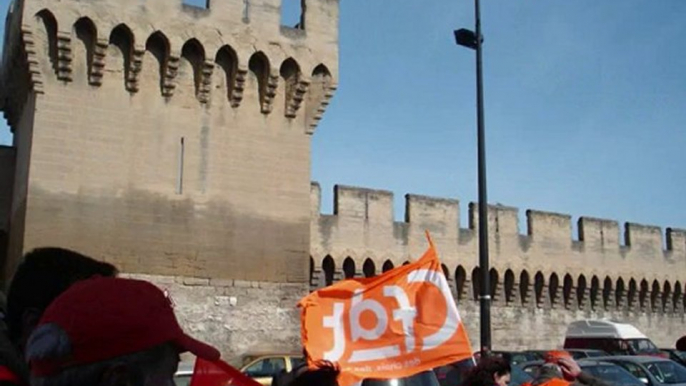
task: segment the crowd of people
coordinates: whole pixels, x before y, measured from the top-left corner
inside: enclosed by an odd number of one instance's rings
[[[564,351],[552,351],[545,354],[545,362],[539,369],[535,379],[523,386],[610,386],[607,382],[582,371],[570,354]],[[483,358],[467,375],[460,386],[508,386],[512,371],[510,363],[502,358]]]
[[[67,249],[59,248],[40,248],[27,253],[23,258],[10,282],[1,310],[0,331],[0,386],[175,386],[174,379],[182,353],[189,352],[207,361],[220,361],[220,353],[217,349],[184,333],[174,313],[172,302],[163,291],[149,282],[119,277],[116,266]],[[282,386],[299,386],[310,385],[335,386],[339,370],[333,365],[324,365],[313,371],[306,367],[293,372]]]
[[[208,361],[220,361],[220,351],[184,333],[176,318],[171,301],[162,290],[147,281],[119,278],[117,267],[70,250],[59,248],[39,248],[26,254],[11,280],[2,310],[0,338],[0,386],[174,386],[174,376],[182,353],[189,352]],[[574,360],[563,352],[551,352],[535,380],[529,386],[609,386],[602,381],[582,372]],[[340,370],[331,363],[322,363],[314,368],[303,365],[274,379],[274,386],[336,386]],[[507,386],[511,372],[510,363],[500,358],[483,358],[461,383],[465,386]]]

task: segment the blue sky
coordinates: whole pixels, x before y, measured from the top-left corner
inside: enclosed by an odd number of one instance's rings
[[[522,219],[526,208],[568,213],[576,217],[583,215],[686,229],[686,49],[686,0],[563,1],[483,0],[485,87],[489,201],[519,207]],[[342,0],[340,16],[340,86],[313,139],[312,178],[322,184],[324,212],[331,212],[333,185],[338,183],[390,190],[396,193],[396,219],[403,216],[403,197],[406,192],[461,199],[462,227],[466,227],[466,203],[476,200],[476,155],[474,53],[454,44],[452,30],[461,27],[473,28],[473,0]],[[8,130],[0,124],[0,142],[9,142]],[[9,0],[0,0],[1,11],[4,15]]]

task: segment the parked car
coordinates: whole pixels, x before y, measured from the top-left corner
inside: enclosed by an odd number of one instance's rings
[[[540,359],[542,358],[536,354],[532,352],[522,351],[491,351],[492,355],[501,357],[508,361],[512,365],[516,365],[525,362]],[[474,358],[478,361],[480,357],[480,352],[474,352]]]
[[[304,363],[304,357],[300,354],[251,354],[243,357],[243,361],[244,365],[240,368],[241,372],[265,386],[270,386],[274,376],[284,370],[289,372],[294,368]]]
[[[609,356],[610,354],[602,350],[592,349],[566,349],[565,351],[569,352],[575,360],[578,360],[586,358],[595,358],[600,357]]]
[[[531,375],[527,373],[518,365],[512,365],[511,368],[512,370],[511,375],[511,379],[508,386],[521,386],[526,383],[530,383],[533,379]]]
[[[667,355],[668,355],[668,358],[682,365],[686,366],[686,351],[681,351],[674,349],[660,349],[661,351]]]
[[[582,370],[598,378],[602,379],[615,386],[646,386],[637,377],[622,367],[609,362],[592,359],[583,359],[577,361]],[[545,363],[542,359],[537,361],[528,362],[521,365],[522,369],[532,377],[536,377],[539,368]]]
[[[686,367],[668,359],[648,356],[611,356],[598,359],[613,363],[623,367],[648,386],[686,386]]]
[[[581,320],[570,323],[567,329],[563,348],[566,350],[573,349],[595,349],[605,351],[612,355],[647,355],[664,356],[650,339],[634,326],[627,324],[604,320]]]
[[[544,359],[545,354],[551,350],[525,350],[524,353],[525,353],[531,358],[530,361],[540,360]]]
[[[380,379],[365,379],[358,385],[365,386],[441,386],[434,372],[432,371],[425,371],[409,377],[394,379],[388,379],[384,380]]]
[[[179,364],[177,372],[175,373],[174,380],[176,386],[189,386],[190,382],[194,369],[194,362],[181,362]]]
[[[471,359],[467,359],[462,361],[439,367],[434,369],[434,373],[435,373],[440,386],[457,386],[461,384],[465,378],[466,374],[476,365],[476,361]],[[531,381],[532,377],[521,369],[523,368],[513,364],[512,366],[511,379],[509,386],[520,386]]]

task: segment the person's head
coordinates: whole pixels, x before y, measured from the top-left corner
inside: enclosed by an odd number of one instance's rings
[[[331,363],[326,361],[316,363],[314,367],[309,367],[306,363],[295,368],[289,373],[284,373],[272,382],[272,386],[338,386],[338,377],[340,374],[340,369]]]
[[[162,291],[149,282],[130,279],[97,277],[76,283],[56,299],[46,310],[39,324],[29,339],[26,348],[26,357],[31,366],[31,386],[78,386],[82,385],[99,386],[174,386],[173,376],[177,369],[180,354],[189,351],[199,357],[211,361],[219,360],[220,354],[216,349],[185,334],[179,325],[169,300]]]
[[[684,336],[677,340],[676,345],[676,349],[680,351],[686,351],[686,336]]]
[[[550,376],[557,378],[563,378],[573,382],[574,378],[567,376],[567,372],[563,371],[562,361],[569,361],[574,359],[569,352],[560,350],[553,350],[555,351],[550,351],[544,354],[544,363],[539,369],[539,374],[544,373]]]
[[[510,382],[511,374],[511,366],[507,360],[497,357],[487,357],[480,360],[476,367],[470,370],[463,381],[461,385],[470,386],[506,386]]]
[[[89,278],[96,275],[108,277],[117,276],[117,270],[113,265],[95,260],[91,258],[70,250],[61,248],[39,248],[33,250],[25,255],[10,283],[7,295],[7,322],[10,339],[23,349],[26,341],[40,319],[42,314],[52,301],[77,281]]]

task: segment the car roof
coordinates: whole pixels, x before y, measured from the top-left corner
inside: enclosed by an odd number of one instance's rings
[[[623,356],[612,356],[593,358],[599,360],[608,360],[606,361],[618,360],[637,363],[662,362],[671,362],[671,360],[665,358],[653,356],[630,356],[627,355]]]
[[[608,365],[613,365],[613,363],[606,361],[602,358],[584,358],[576,361],[580,366]],[[523,367],[527,366],[538,365],[543,365],[545,360],[535,360],[533,361],[529,361],[520,363],[519,366]]]
[[[179,363],[177,372],[178,374],[191,372],[192,373],[194,369],[194,363],[192,362],[182,362],[180,363]]]
[[[564,351],[573,352],[604,352],[604,350],[596,349],[564,349]]]
[[[528,361],[517,364],[521,367],[533,365],[541,365],[545,362],[542,360],[535,360],[531,361]]]
[[[605,319],[587,319],[571,322],[568,326],[565,336],[568,338],[599,338],[622,339],[648,339],[645,335],[633,325]]]
[[[616,365],[610,362],[593,358],[591,358],[585,359],[587,358],[579,360],[576,362],[581,366],[596,366],[603,365],[607,366],[608,365],[613,366],[617,366]]]

